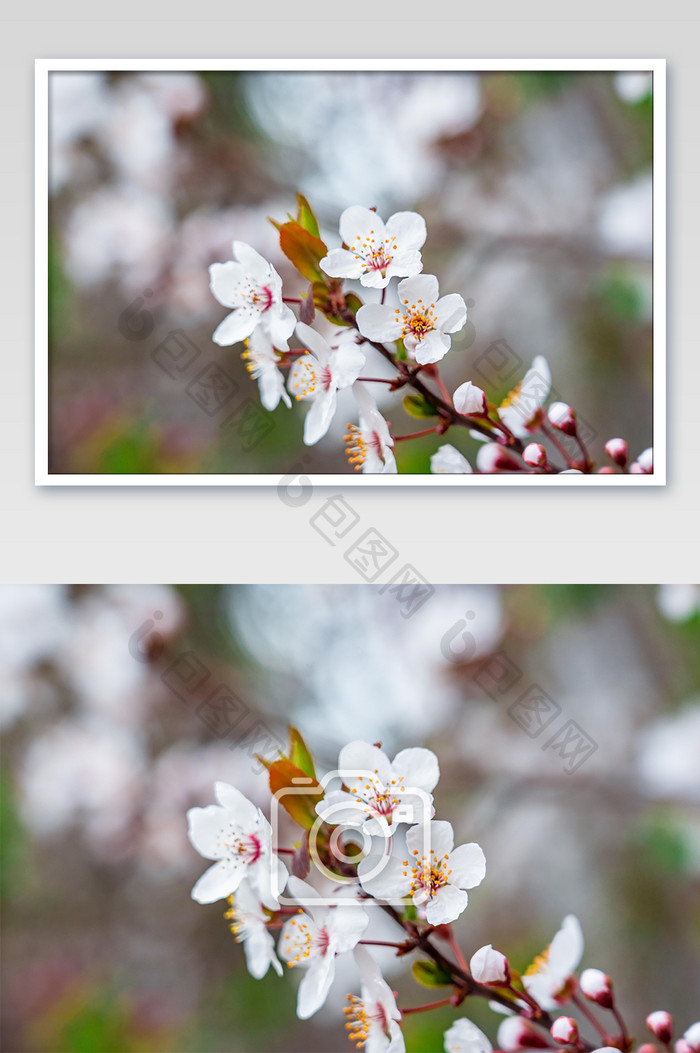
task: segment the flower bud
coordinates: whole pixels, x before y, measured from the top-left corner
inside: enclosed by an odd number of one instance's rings
[[[649,474],[653,473],[653,448],[648,448],[642,452],[634,463],[629,467],[630,474]]]
[[[578,1024],[574,1018],[562,1016],[555,1020],[551,1027],[550,1032],[555,1041],[563,1045],[576,1044],[579,1034]]]
[[[497,1048],[508,1053],[514,1053],[518,1050],[532,1048],[547,1048],[549,1044],[546,1037],[546,1033],[542,1032],[527,1020],[517,1016],[511,1016],[503,1020],[499,1026],[497,1034]]]
[[[615,474],[613,469],[608,466],[604,466],[598,469],[597,474]]]
[[[486,396],[483,390],[469,380],[458,387],[454,393],[453,398],[453,402],[457,412],[464,415],[477,416],[484,416],[488,414],[488,409]]]
[[[487,984],[503,984],[508,985],[510,981],[510,972],[507,959],[500,951],[496,950],[490,944],[480,948],[472,957],[470,961],[470,970],[473,977],[478,983]]]
[[[547,455],[544,446],[538,443],[530,443],[524,450],[522,456],[525,463],[532,467],[546,468],[548,464]]]
[[[548,412],[548,417],[551,424],[557,429],[570,436],[575,436],[577,431],[575,411],[567,404],[563,402],[555,402],[550,405]]]
[[[520,470],[520,465],[499,443],[485,443],[478,451],[476,461],[477,470],[482,473],[489,474],[501,471],[511,472]]]
[[[693,1049],[689,1043],[683,1038],[675,1041],[674,1048],[675,1053],[694,1053]]]
[[[683,1038],[690,1047],[693,1053],[700,1053],[700,1020],[691,1025],[684,1033]]]
[[[659,1047],[651,1043],[645,1043],[640,1045],[636,1051],[636,1053],[659,1053]],[[596,1051],[596,1053],[600,1053],[600,1051]]]
[[[608,455],[614,463],[623,468],[626,466],[628,458],[628,447],[626,441],[621,438],[612,438],[606,442],[605,449]]]
[[[613,1007],[613,1000],[612,981],[605,973],[597,969],[590,968],[583,971],[580,978],[580,989],[587,998],[602,1007],[609,1009]]]
[[[666,1011],[654,1011],[646,1017],[646,1024],[648,1028],[655,1037],[664,1044],[668,1044],[671,1040],[673,1029],[673,1021],[671,1015]]]

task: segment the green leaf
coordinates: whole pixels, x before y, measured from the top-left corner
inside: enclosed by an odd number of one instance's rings
[[[450,976],[437,963],[430,961],[420,960],[413,962],[411,970],[413,975],[417,982],[426,987],[431,988],[438,988],[447,986],[451,986],[453,982]]]
[[[424,396],[415,394],[409,394],[404,397],[403,402],[404,408],[409,415],[420,419],[433,417],[438,415],[437,411],[433,405]]]
[[[396,358],[400,360],[407,361],[408,359],[408,355],[403,341],[404,340],[400,339],[395,342],[396,346]]]
[[[353,293],[347,293],[345,297],[346,305],[352,312],[355,315],[363,303],[358,296]]]
[[[327,253],[327,248],[321,239],[313,235],[298,222],[292,221],[280,225],[280,245],[283,252],[305,278],[311,282],[325,282],[325,277],[319,266],[319,262]]]
[[[320,238],[320,234],[318,222],[306,198],[299,192],[297,198],[298,209],[297,220],[301,226],[316,238]]]
[[[289,727],[290,743],[289,760],[308,776],[316,780],[315,768],[311,754],[303,738],[298,730],[293,727]]]

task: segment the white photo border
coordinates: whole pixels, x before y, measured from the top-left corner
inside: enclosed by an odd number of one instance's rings
[[[654,474],[567,475],[454,475],[408,474],[404,475],[340,474],[308,474],[317,486],[599,486],[666,486],[666,60],[657,58],[593,59],[576,58],[450,59],[393,59],[344,58],[291,58],[177,59],[167,58],[35,59],[35,486],[275,486],[289,473],[243,474],[69,474],[49,472],[48,303],[48,82],[50,73],[61,71],[293,71],[559,71],[650,71],[653,75],[653,426]]]

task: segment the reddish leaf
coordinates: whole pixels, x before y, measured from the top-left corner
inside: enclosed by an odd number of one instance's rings
[[[309,281],[325,281],[324,275],[319,266],[319,262],[327,253],[327,248],[320,238],[316,237],[297,222],[291,221],[280,226],[280,243],[281,249],[303,276]]]

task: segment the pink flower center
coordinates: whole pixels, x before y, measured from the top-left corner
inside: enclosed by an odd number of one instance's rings
[[[260,840],[256,835],[248,835],[238,841],[235,850],[238,855],[249,865],[256,863],[262,854],[262,848]]]
[[[251,299],[252,304],[262,313],[268,310],[272,305],[275,297],[269,287],[263,286],[254,290]]]

